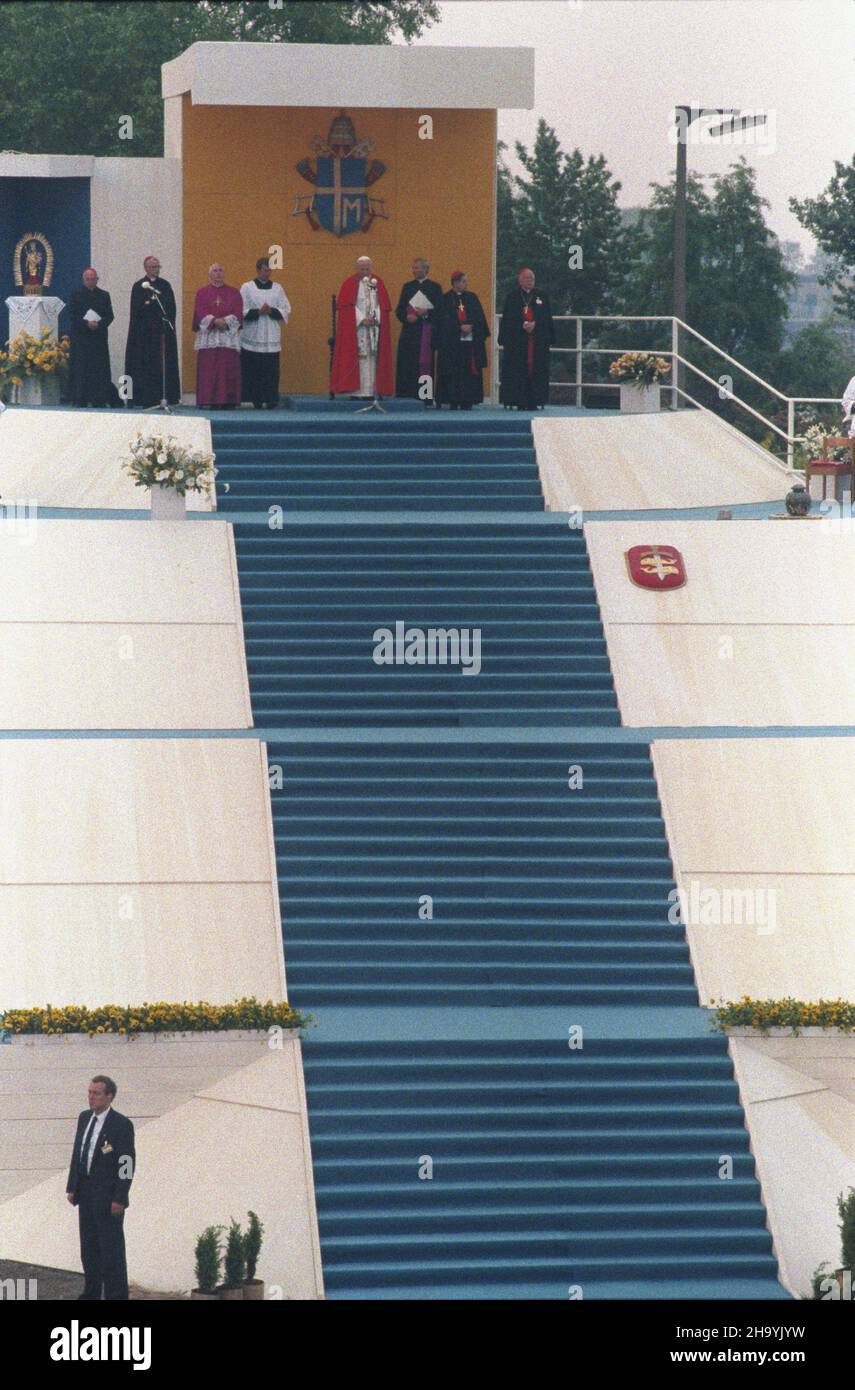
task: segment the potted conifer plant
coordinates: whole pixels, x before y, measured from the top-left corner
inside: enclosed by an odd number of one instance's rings
[[[242,1300],[244,1296],[243,1287],[246,1270],[244,1239],[239,1223],[232,1219],[229,1227],[224,1260],[224,1281],[219,1291],[220,1298],[224,1300]]]
[[[855,1301],[855,1188],[850,1188],[847,1195],[839,1195],[837,1205],[840,1218],[841,1254],[841,1265],[830,1273],[826,1261],[815,1270],[812,1280],[810,1299],[822,1301],[832,1300]],[[833,1292],[836,1284],[837,1292]]]
[[[197,1287],[192,1290],[190,1296],[192,1300],[217,1300],[219,1296],[217,1289],[222,1261],[220,1245],[220,1227],[210,1226],[198,1237],[195,1248],[195,1270]]]
[[[841,1252],[841,1267],[835,1272],[841,1299],[853,1299],[855,1292],[853,1285],[855,1281],[855,1188],[851,1188],[845,1197],[841,1194],[838,1198],[838,1213],[840,1217]]]
[[[261,1248],[264,1226],[255,1212],[249,1211],[248,1215],[249,1219],[248,1226],[244,1236],[244,1251],[246,1264],[245,1279],[243,1287],[243,1295],[245,1299],[264,1300],[264,1281],[255,1277],[257,1264]]]

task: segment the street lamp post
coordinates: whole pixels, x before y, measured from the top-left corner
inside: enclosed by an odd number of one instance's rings
[[[687,148],[689,127],[698,119],[711,116],[727,117],[719,127],[709,129],[708,134],[712,137],[766,123],[766,115],[742,116],[735,108],[707,108],[679,105],[674,110],[677,132],[673,244],[673,276],[672,313],[676,319],[686,322],[687,181]],[[685,370],[681,362],[672,362],[672,407],[677,409],[685,382]],[[682,328],[676,323],[672,340],[679,358],[684,355],[684,342]]]

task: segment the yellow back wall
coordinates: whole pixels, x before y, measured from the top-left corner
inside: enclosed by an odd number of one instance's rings
[[[347,108],[359,141],[367,138],[375,145],[370,157],[386,165],[386,172],[368,191],[385,202],[389,220],[376,219],[368,231],[336,236],[322,228],[313,232],[305,216],[292,216],[297,194],[310,194],[313,188],[295,169],[300,159],[315,159],[312,140],[327,139],[331,122],[340,112],[334,108],[193,106],[188,95],[183,98],[183,299],[182,388],[195,390],[192,312],[196,290],[208,282],[208,265],[222,261],[228,283],[237,286],[255,275],[255,260],[276,245],[283,247],[283,269],[272,274],[284,287],[293,311],[283,334],[281,389],[285,394],[328,392],[328,338],[331,325],[331,296],[354,270],[357,255],[370,254],[395,303],[402,284],[410,278],[412,258],[424,255],[431,263],[430,275],[448,289],[451,272],[458,267],[467,271],[470,289],[479,295],[491,325],[493,316],[496,111]],[[426,114],[433,118],[433,139],[419,139],[419,119]],[[393,347],[400,327],[393,321]]]

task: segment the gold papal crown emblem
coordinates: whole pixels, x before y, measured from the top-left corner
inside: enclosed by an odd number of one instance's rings
[[[17,242],[14,253],[13,266],[14,281],[17,286],[22,288],[24,295],[41,295],[44,289],[50,286],[54,267],[54,255],[52,247],[44,235],[39,232],[28,232]]]

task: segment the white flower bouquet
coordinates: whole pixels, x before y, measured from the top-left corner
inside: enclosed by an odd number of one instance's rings
[[[820,459],[822,451],[822,444],[823,438],[834,434],[832,430],[820,423],[815,423],[808,426],[804,431],[801,447],[803,458],[812,462]],[[846,462],[850,457],[850,449],[846,446],[837,446],[829,450],[829,462]]]
[[[124,469],[133,479],[136,486],[152,489],[156,486],[174,489],[182,497],[189,491],[212,493],[218,471],[214,466],[215,455],[189,449],[179,444],[174,436],[143,436],[139,432],[130,450],[130,457]]]

